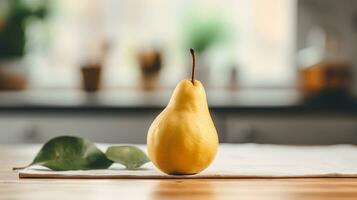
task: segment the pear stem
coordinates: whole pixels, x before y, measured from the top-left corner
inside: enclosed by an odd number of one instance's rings
[[[193,85],[194,83],[195,69],[195,52],[193,48],[190,48],[190,52],[192,57],[192,66],[191,81]]]

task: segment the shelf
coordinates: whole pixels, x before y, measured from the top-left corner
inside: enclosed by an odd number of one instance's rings
[[[67,111],[102,111],[106,112],[127,111],[162,110],[168,102],[172,92],[171,90],[165,90],[145,92],[134,90],[109,90],[96,93],[87,93],[76,90],[30,90],[19,92],[0,92],[0,111],[31,111],[35,112],[44,111],[54,111],[58,112]],[[327,111],[357,113],[357,103],[324,106],[320,105],[309,105],[304,103],[300,95],[296,90],[286,89],[254,89],[232,91],[218,90],[206,90],[207,98],[211,110],[217,111],[232,112],[247,111],[251,112],[270,111],[277,111],[281,112],[288,111]]]

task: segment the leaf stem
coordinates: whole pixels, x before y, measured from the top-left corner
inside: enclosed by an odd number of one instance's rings
[[[13,167],[12,170],[15,171],[19,170],[24,169],[30,166],[29,164],[28,166],[20,167]]]

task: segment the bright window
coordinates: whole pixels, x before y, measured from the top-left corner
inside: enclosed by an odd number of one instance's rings
[[[30,66],[31,80],[33,88],[54,87],[77,88],[80,84],[79,66],[84,60],[93,59],[97,56],[101,42],[105,41],[109,44],[110,52],[106,57],[104,76],[104,87],[111,88],[135,87],[140,77],[136,59],[137,51],[143,48],[160,47],[164,58],[164,64],[160,78],[162,85],[172,87],[181,79],[188,76],[190,64],[187,41],[190,34],[190,30],[203,24],[207,24],[217,28],[222,38],[211,43],[200,56],[200,65],[204,66],[205,74],[212,87],[224,87],[228,82],[233,68],[237,68],[238,76],[238,84],[249,87],[262,86],[292,86],[295,82],[296,70],[294,61],[295,43],[295,26],[296,0],[184,0],[156,0],[152,1],[138,0],[56,0],[50,6],[50,16],[46,21],[33,23],[29,26],[28,33],[29,38],[27,59]]]

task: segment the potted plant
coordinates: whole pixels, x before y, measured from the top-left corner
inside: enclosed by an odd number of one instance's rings
[[[151,49],[153,50],[141,50],[138,54],[138,59],[140,68],[142,84],[142,88],[145,90],[152,90],[157,88],[158,83],[158,79],[159,73],[162,67],[162,55],[160,50],[156,49]]]
[[[222,17],[217,16],[210,18],[202,18],[198,16],[194,15],[187,19],[185,26],[185,37],[186,49],[191,48],[195,49],[198,55],[197,65],[201,66],[197,70],[197,75],[198,73],[197,79],[201,80],[205,85],[210,86],[210,81],[206,79],[208,79],[209,67],[210,69],[209,62],[208,64],[210,55],[206,55],[207,50],[216,43],[222,42],[228,35],[228,26],[226,21]],[[190,71],[190,68],[187,69]]]
[[[35,8],[22,0],[5,0],[0,2],[0,72],[0,90],[17,90],[26,88],[27,79],[22,60],[25,53],[26,35],[25,33],[26,29],[25,22],[30,17],[44,18],[46,14],[46,1],[40,1]]]

